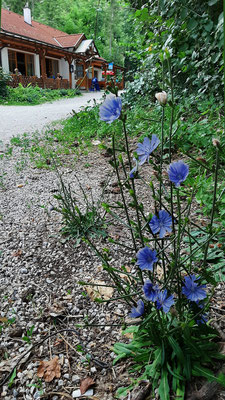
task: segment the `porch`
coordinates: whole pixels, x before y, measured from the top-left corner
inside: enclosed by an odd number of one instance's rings
[[[8,83],[9,86],[15,88],[19,86],[21,83],[23,87],[27,87],[29,84],[33,86],[39,86],[40,88],[47,89],[69,89],[70,87],[69,81],[66,79],[62,79],[59,77],[55,78],[42,77],[42,75],[39,79],[37,76],[28,76],[12,74],[11,79]]]

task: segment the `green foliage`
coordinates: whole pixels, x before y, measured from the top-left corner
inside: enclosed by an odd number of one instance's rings
[[[2,98],[6,98],[8,94],[8,87],[7,85],[10,79],[10,75],[4,72],[1,66],[0,68],[0,103]]]
[[[200,0],[174,0],[169,2],[162,0],[151,0],[140,9],[136,11],[134,19],[133,49],[130,53],[129,58],[131,63],[134,67],[133,75],[130,79],[135,83],[131,86],[134,90],[140,83],[140,89],[145,93],[149,93],[149,89],[156,90],[162,76],[167,70],[167,65],[165,57],[166,51],[172,58],[171,65],[174,81],[178,90],[185,94],[194,92],[202,95],[206,93],[208,96],[212,93],[216,96],[223,96],[223,6],[221,0],[204,2]],[[139,66],[139,74],[135,71],[137,63]]]
[[[198,327],[193,320],[189,320],[185,323],[178,322],[174,316],[172,318],[170,322],[170,327],[171,331],[167,331],[167,326],[166,319],[171,317],[167,315],[163,320],[161,325],[156,325],[153,320],[148,317],[142,321],[139,327],[131,327],[124,331],[124,334],[133,332],[133,338],[129,344],[121,343],[114,344],[114,351],[117,355],[114,361],[114,364],[123,358],[132,358],[133,362],[129,372],[133,375],[135,371],[142,371],[141,377],[133,381],[133,386],[143,380],[151,380],[153,383],[153,391],[157,388],[161,400],[168,400],[174,396],[179,395],[181,399],[184,398],[185,390],[185,383],[190,380],[191,376],[203,376],[210,381],[216,381],[225,387],[225,375],[221,374],[217,378],[211,370],[204,367],[206,363],[211,365],[212,367],[216,359],[225,359],[218,351],[218,345],[210,340],[217,336],[217,332],[207,325],[201,325]],[[117,398],[125,394],[127,390],[132,389],[132,384],[130,387],[121,389],[117,391]],[[169,332],[174,331],[173,335]]]
[[[13,105],[35,105],[44,103],[50,101],[56,100],[65,97],[69,98],[74,97],[80,94],[79,90],[75,89],[67,89],[55,90],[43,89],[37,86],[33,87],[30,83],[27,87],[23,87],[21,83],[15,88],[7,87],[7,92],[3,100],[0,96],[0,104]]]

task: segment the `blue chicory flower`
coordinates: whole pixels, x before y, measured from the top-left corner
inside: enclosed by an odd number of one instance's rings
[[[106,122],[110,124],[115,120],[119,118],[121,113],[122,107],[122,101],[120,97],[110,96],[109,96],[100,107],[99,115],[101,120]]]
[[[142,300],[140,298],[137,302],[137,307],[132,307],[131,312],[129,315],[129,317],[133,318],[137,318],[143,315],[144,311],[144,304]]]
[[[202,300],[207,297],[207,295],[204,289],[207,286],[205,285],[198,285],[195,281],[199,279],[193,274],[194,275],[187,276],[183,279],[185,279],[184,285],[182,288],[182,293],[186,296],[188,300],[195,302],[197,302],[200,300]]]
[[[174,303],[174,299],[172,295],[168,297],[167,296],[167,291],[166,289],[163,291],[158,292],[157,300],[156,301],[156,305],[157,309],[161,309],[162,308],[165,313],[168,313],[170,309],[170,308]]]
[[[189,171],[189,166],[182,161],[180,159],[178,162],[174,162],[170,164],[168,170],[169,180],[174,183],[176,187],[179,187],[182,181],[183,182],[187,178]]]
[[[143,289],[146,299],[150,301],[155,302],[157,300],[158,292],[159,290],[157,285],[153,285],[153,284],[148,278],[144,284]]]
[[[158,260],[157,256],[157,252],[154,250],[152,250],[147,246],[142,249],[138,251],[137,256],[137,264],[138,264],[140,269],[143,270],[148,270],[152,271],[153,269],[153,264],[157,262]]]
[[[171,232],[172,218],[170,214],[164,210],[160,210],[158,214],[158,218],[155,214],[152,218],[149,224],[153,234],[155,234],[159,232],[159,237],[162,238],[165,236],[166,232]]]
[[[145,161],[149,161],[150,154],[156,149],[160,142],[160,141],[156,135],[154,134],[153,133],[151,140],[147,137],[145,137],[143,143],[138,143],[138,146],[136,151],[139,157],[139,164],[141,165],[145,163]]]

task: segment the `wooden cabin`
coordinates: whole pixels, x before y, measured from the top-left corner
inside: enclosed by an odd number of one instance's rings
[[[106,87],[106,72],[109,65],[106,60],[101,57],[92,39],[88,40],[84,34],[68,34],[59,30],[32,20],[31,15],[31,10],[26,6],[23,10],[23,16],[2,8],[0,38],[0,64],[4,71],[12,75],[11,86],[16,87],[20,82],[24,87],[30,83],[45,88],[57,89],[58,88],[74,88],[77,86],[88,91],[91,87],[91,81],[96,76],[102,89]],[[114,66],[115,71],[124,72],[124,68],[119,66]],[[124,80],[118,84],[122,90],[124,84]],[[116,82],[116,72],[114,78]]]

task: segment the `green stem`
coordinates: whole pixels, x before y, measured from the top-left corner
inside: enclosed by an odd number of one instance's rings
[[[115,168],[118,182],[120,189],[124,207],[125,212],[127,220],[130,230],[132,240],[135,252],[137,252],[137,248],[136,243],[133,232],[128,211],[126,202],[125,197],[123,191],[123,187],[121,182],[117,164],[115,149],[115,137],[114,133],[112,137],[112,141],[113,155]]]
[[[134,179],[131,179],[131,183],[133,192],[133,196],[136,212],[138,226],[138,230],[141,242],[143,247],[144,247],[144,241],[142,233],[140,217],[139,216],[138,204]],[[126,146],[126,151],[127,153],[129,166],[130,170],[132,169],[132,165],[130,155],[130,153],[128,139],[126,128],[125,120],[123,118],[123,128]]]
[[[216,148],[216,162],[215,177],[214,186],[213,201],[211,215],[210,223],[209,228],[209,233],[210,237],[212,235],[213,225],[214,216],[215,210],[216,201],[217,187],[218,180],[219,162],[219,150],[217,146]],[[204,255],[203,268],[205,268],[206,267],[208,250],[209,246],[209,240],[208,240],[205,248]]]

